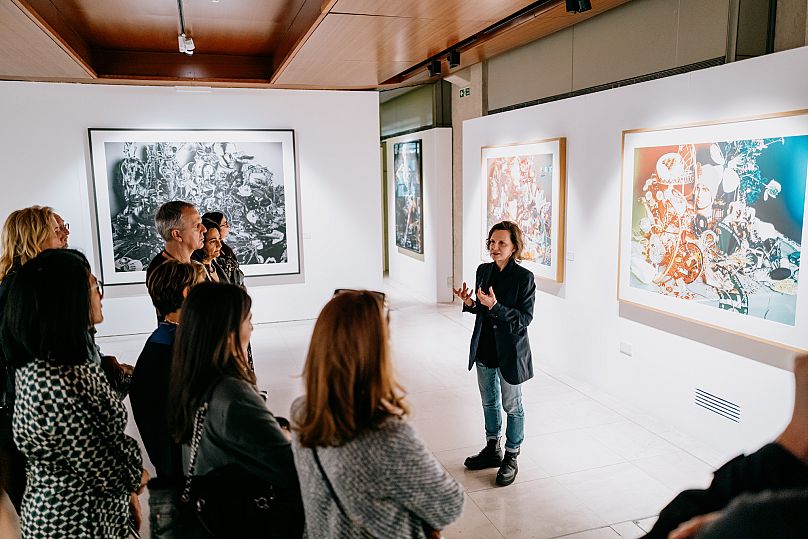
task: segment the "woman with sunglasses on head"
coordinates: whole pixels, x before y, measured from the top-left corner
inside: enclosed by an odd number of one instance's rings
[[[137,442],[125,434],[127,420],[125,408],[104,377],[90,330],[103,320],[100,284],[92,274],[86,258],[78,250],[46,250],[21,267],[11,287],[2,328],[2,339],[11,364],[15,367],[17,392],[13,427],[14,437],[27,460],[27,484],[21,510],[23,536],[55,539],[81,537],[127,537],[132,512],[135,528],[139,526],[140,508],[137,496],[147,479]]]
[[[435,459],[405,419],[409,408],[394,377],[389,342],[387,313],[382,294],[376,291],[337,291],[321,312],[315,325],[303,373],[306,394],[292,405],[293,449],[302,487],[308,536],[322,538],[361,537],[412,538],[432,537],[460,516],[463,504],[463,490]]]
[[[230,231],[230,225],[226,216],[222,212],[215,211],[205,213],[202,217],[215,223],[219,227],[221,243],[221,251],[217,258],[217,262],[224,272],[226,276],[226,282],[242,286],[244,282],[244,275],[240,268],[235,252],[225,241],[229,235]]]
[[[5,221],[0,239],[0,320],[2,322],[3,310],[13,278],[21,266],[44,250],[63,247],[62,232],[55,214],[50,207],[33,206],[12,212]],[[15,393],[13,368],[3,357],[2,349],[0,349],[0,489],[7,492],[15,508],[19,512],[25,487],[25,459],[16,447],[12,435],[12,417]]]
[[[297,474],[295,470],[289,438],[256,389],[256,378],[247,361],[247,347],[253,328],[251,321],[251,299],[243,289],[235,285],[204,282],[191,289],[183,303],[174,345],[169,401],[172,412],[171,423],[175,441],[191,446],[184,456],[186,475],[215,477],[225,485],[222,489],[238,506],[240,493],[265,488],[275,494],[262,496],[265,502],[270,500],[274,512],[283,516],[274,529],[263,531],[263,535],[289,538],[300,537],[303,532],[303,511]],[[232,537],[253,537],[255,522],[247,522],[239,507],[234,507],[235,513],[219,515],[224,519]],[[242,501],[252,504],[254,499]]]
[[[476,314],[476,320],[471,340],[468,369],[476,366],[478,384],[484,413],[486,445],[478,454],[467,458],[464,465],[471,470],[498,468],[496,484],[502,486],[512,485],[518,472],[517,459],[524,436],[524,415],[522,403],[521,384],[533,377],[532,355],[526,327],[532,322],[535,299],[535,286],[533,273],[517,264],[521,259],[523,245],[522,234],[518,226],[510,221],[503,221],[490,228],[486,244],[493,262],[481,264],[477,269],[474,290],[470,290],[464,281],[462,288],[454,289],[454,294],[463,301],[463,311]],[[505,453],[504,458],[499,444],[502,422],[500,405],[507,414]]]

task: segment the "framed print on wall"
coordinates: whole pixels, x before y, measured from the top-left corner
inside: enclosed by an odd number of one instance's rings
[[[624,131],[618,299],[793,349],[808,349],[808,333],[803,322],[808,314],[808,291],[800,279],[801,247],[805,240],[804,222],[808,171],[808,110],[752,119],[667,129]]]
[[[481,158],[481,177],[483,182],[482,221],[482,239],[487,238],[488,232],[493,225],[504,220],[514,221],[521,229],[525,246],[523,250],[523,265],[534,272],[537,277],[559,282],[563,281],[566,174],[565,137],[541,141],[503,146],[483,147]],[[481,255],[482,260],[491,261],[483,243]]]
[[[424,251],[423,241],[423,189],[422,166],[422,140],[395,143],[393,147],[393,166],[395,213],[395,224],[396,244],[399,248],[423,255]]]
[[[165,245],[155,228],[154,217],[158,208],[167,201],[180,199],[195,204],[201,214],[210,211],[222,211],[227,217],[231,230],[226,242],[235,252],[246,276],[300,273],[300,255],[297,188],[293,130],[179,130],[89,129],[89,134],[102,278],[109,285],[145,282],[145,271],[150,261]]]

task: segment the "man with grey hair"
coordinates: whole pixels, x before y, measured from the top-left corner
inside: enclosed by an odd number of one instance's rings
[[[206,230],[202,223],[201,217],[194,204],[177,200],[165,203],[158,210],[155,217],[155,224],[158,232],[165,241],[165,248],[153,258],[148,267],[146,274],[147,283],[152,272],[165,261],[172,259],[187,263],[191,263],[191,255],[194,251],[203,247],[204,237]]]

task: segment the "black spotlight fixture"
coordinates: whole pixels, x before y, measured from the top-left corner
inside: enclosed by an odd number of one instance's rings
[[[441,69],[441,63],[439,59],[432,59],[427,65],[430,76],[440,75],[442,70]]]
[[[566,0],[566,11],[572,13],[582,13],[592,9],[591,0]]]
[[[460,65],[460,52],[457,50],[452,50],[447,57],[447,60],[450,68],[454,68]]]

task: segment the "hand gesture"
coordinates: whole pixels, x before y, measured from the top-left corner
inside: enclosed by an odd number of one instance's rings
[[[473,304],[473,300],[471,296],[472,290],[467,287],[467,282],[462,282],[462,288],[459,287],[456,289],[453,288],[453,293],[463,301],[469,307]]]
[[[480,287],[477,292],[477,296],[480,302],[490,310],[497,302],[493,287],[489,287],[489,292],[488,294]]]

